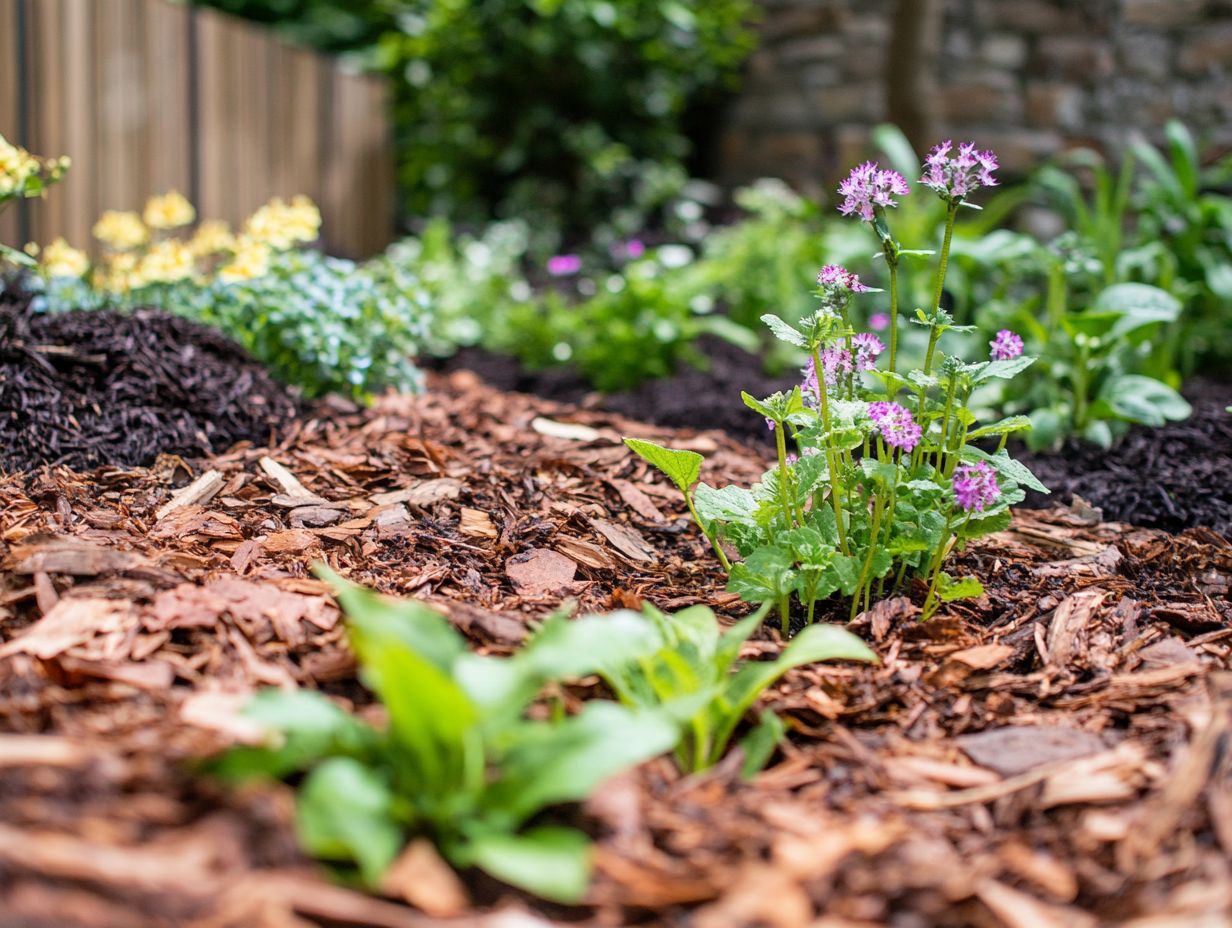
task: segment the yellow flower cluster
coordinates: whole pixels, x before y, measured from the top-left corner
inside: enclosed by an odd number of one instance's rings
[[[40,270],[47,277],[83,277],[89,269],[89,258],[85,253],[70,246],[63,237],[58,237],[41,251]]]
[[[190,202],[175,191],[149,199],[142,212],[108,210],[93,227],[93,236],[108,247],[90,279],[95,288],[120,295],[156,283],[170,283],[195,278],[206,284],[213,276],[224,284],[254,279],[269,273],[272,253],[317,239],[322,221],[318,208],[308,197],[298,196],[288,202],[275,197],[248,218],[240,235],[234,235],[226,222],[211,219],[201,222],[190,237],[183,239],[159,234],[185,227],[196,221],[196,211]],[[45,248],[40,270],[46,277],[65,276],[84,277],[89,270],[89,258],[60,239]]]
[[[20,147],[9,142],[0,134],[0,201],[15,197],[34,194],[28,193],[30,181],[41,176],[44,186],[59,181],[72,164],[68,157],[42,160]]]
[[[149,239],[149,231],[139,215],[135,212],[108,210],[103,213],[92,229],[93,236],[111,248],[118,251],[127,251],[144,245]]]
[[[263,243],[277,250],[284,250],[299,244],[311,242],[318,238],[321,224],[321,217],[318,207],[307,197],[301,195],[294,197],[289,204],[280,198],[274,198],[255,212],[247,221],[244,227],[244,235],[255,241]]]
[[[178,228],[191,224],[196,219],[196,212],[191,203],[177,191],[171,191],[163,195],[151,197],[146,203],[142,217],[146,226],[156,230],[166,230]]]

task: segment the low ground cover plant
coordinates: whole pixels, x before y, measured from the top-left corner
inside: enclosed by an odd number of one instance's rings
[[[553,615],[510,657],[476,656],[442,615],[417,601],[382,598],[320,567],[317,572],[334,585],[365,682],[381,702],[385,719],[376,724],[360,720],[317,693],[268,691],[249,705],[248,716],[278,737],[270,746],[235,748],[211,767],[228,780],[306,774],[298,790],[297,825],[304,848],[376,888],[410,835],[426,835],[457,868],[477,867],[504,881],[555,901],[576,902],[586,891],[590,872],[589,841],[581,831],[541,820],[545,809],[585,799],[602,780],[626,768],[674,749],[684,771],[701,770],[722,758],[738,725],[759,695],[788,669],[816,661],[838,659],[873,661],[877,658],[860,639],[840,627],[816,626],[790,644],[775,662],[739,662],[740,646],[761,623],[765,611],[756,612],[722,634],[714,614],[701,606],[670,616],[653,609],[567,619],[564,610]],[[609,682],[621,701],[589,700],[576,715],[564,716],[558,703],[540,701],[544,689],[596,672]],[[785,730],[781,719],[767,711],[742,744],[747,775],[763,767]]]
[[[929,307],[916,309],[910,321],[927,332],[927,347],[921,368],[901,371],[898,364],[899,293],[896,281],[900,261],[934,254],[903,248],[890,231],[890,212],[910,190],[903,175],[870,162],[855,168],[839,188],[842,213],[869,224],[880,240],[889,278],[887,346],[877,335],[852,328],[850,306],[853,299],[872,290],[841,266],[827,265],[817,277],[820,308],[794,325],[770,313],[762,318],[773,334],[810,357],[801,386],[763,399],[742,394],[744,401],[776,435],[777,463],[752,488],[697,486],[702,456],[630,438],[625,443],[675,482],[729,574],[729,589],[751,603],[777,603],[784,633],[790,628],[793,598],[801,602],[807,623],[813,622],[817,603],[837,593],[849,598],[852,618],[878,594],[917,578],[926,586],[922,617],[928,619],[943,602],[983,592],[976,577],[954,578],[941,568],[953,546],[1009,525],[1009,506],[1023,498],[1023,487],[1047,491],[1004,447],[1009,434],[1030,428],[1030,420],[1018,415],[980,427],[969,403],[974,389],[992,380],[1012,378],[1032,364],[1018,335],[1005,329],[991,341],[989,360],[968,363],[938,348],[942,335],[967,331],[941,306],[955,223],[974,192],[996,184],[994,154],[945,142],[928,155],[919,183],[935,192],[945,205],[945,221]],[[976,443],[990,438],[998,444],[991,453]],[[723,545],[734,547],[741,559],[732,563]]]
[[[61,240],[42,248],[38,265],[38,308],[45,311],[154,306],[218,328],[268,366],[279,380],[299,387],[308,397],[339,391],[360,399],[391,386],[400,390],[417,390],[421,378],[413,362],[424,341],[429,314],[427,293],[407,274],[392,278],[384,267],[328,257],[306,246],[318,239],[321,220],[317,207],[307,198],[273,199],[253,213],[238,231],[214,219],[198,222],[195,208],[175,191],[150,198],[142,212],[107,210],[92,229],[101,249],[95,260]]]

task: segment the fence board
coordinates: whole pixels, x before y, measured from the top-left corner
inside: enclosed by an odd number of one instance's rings
[[[0,0],[0,132],[44,155],[70,154],[75,165],[64,185],[30,209],[32,231],[41,242],[62,234],[79,247],[89,245],[89,229],[102,208],[139,209],[148,196],[174,188],[194,198],[201,216],[238,222],[271,196],[310,195],[322,206],[327,251],[358,256],[380,250],[392,236],[393,185],[385,87],[380,81],[342,73],[330,58],[286,46],[262,29],[213,11],[153,0]],[[17,73],[18,5],[26,4],[25,52],[29,63],[24,78]],[[20,227],[15,210],[0,219],[0,240],[16,244]],[[19,138],[17,113],[23,103],[29,114],[29,138]]]
[[[17,7],[20,0],[0,0],[0,135],[15,143],[21,142],[18,129],[18,96],[20,89],[20,81],[17,72],[18,13]],[[0,242],[12,245],[20,245],[19,239],[21,234],[17,206],[12,204],[0,214]]]

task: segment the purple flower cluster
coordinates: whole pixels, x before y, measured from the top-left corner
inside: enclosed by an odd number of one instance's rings
[[[986,462],[981,461],[975,464],[960,464],[955,470],[952,483],[952,488],[957,505],[965,511],[983,512],[987,507],[993,505],[1000,496],[995,470]]]
[[[995,337],[990,343],[990,355],[993,360],[1008,360],[1018,357],[1023,353],[1024,345],[1022,338],[1010,330],[1004,329],[997,332]]]
[[[838,265],[825,265],[817,276],[817,283],[825,287],[835,287],[853,293],[868,292],[870,288],[862,284],[857,275]]]
[[[880,433],[886,445],[892,448],[898,448],[905,452],[911,452],[922,438],[922,429],[914,420],[910,411],[896,403],[881,401],[868,404],[868,414],[875,427]]]
[[[839,184],[838,192],[844,199],[838,210],[845,216],[857,215],[864,221],[872,222],[877,208],[886,208],[898,206],[893,196],[906,196],[909,192],[909,187],[901,174],[891,170],[881,170],[876,162],[866,162],[852,169],[848,178]]]
[[[991,173],[999,167],[996,155],[991,151],[978,151],[974,142],[959,144],[957,156],[949,157],[954,143],[948,140],[937,145],[925,159],[925,172],[919,181],[934,190],[942,198],[953,201],[963,199],[982,187],[997,186],[997,181]]]
[[[574,254],[553,255],[547,262],[547,270],[550,275],[559,277],[573,275],[580,271],[582,264],[581,258]]]
[[[856,354],[854,364],[857,371],[869,371],[875,367],[878,356],[885,350],[885,346],[876,335],[869,333],[861,333],[854,336],[852,340]]]

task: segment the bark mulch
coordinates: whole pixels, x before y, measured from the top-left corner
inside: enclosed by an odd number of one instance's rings
[[[677,433],[488,388],[458,373],[422,397],[387,397],[365,412],[340,408],[294,427],[277,447],[240,447],[188,473],[167,459],[153,469],[47,470],[0,480],[0,926],[36,926],[412,926],[435,924],[423,911],[464,916],[451,924],[653,924],[711,926],[1170,926],[1227,924],[1232,898],[1232,545],[1208,529],[1174,535],[1096,520],[1087,509],[1021,512],[1010,530],[972,545],[960,559],[985,579],[987,594],[918,624],[918,596],[882,602],[856,624],[883,658],[880,667],[821,665],[792,671],[764,699],[786,716],[792,735],[770,767],[750,784],[728,763],[701,777],[683,778],[662,760],[609,783],[579,814],[597,837],[597,875],[585,907],[550,908],[468,873],[458,888],[429,855],[414,854],[384,899],[334,885],[294,848],[290,789],[271,785],[230,792],[192,772],[191,763],[248,734],[238,708],[260,686],[318,686],[349,707],[367,707],[333,602],[307,566],[325,559],[356,580],[437,603],[479,648],[512,649],[530,621],[571,596],[586,610],[651,603],[670,609],[703,602],[730,616],[741,613],[672,490],[618,444],[629,433],[706,452],[708,480],[752,480],[765,462],[719,433]],[[772,656],[782,643],[769,627],[747,646],[751,658]]]
[[[271,432],[296,413],[296,401],[238,346],[212,329],[156,310],[130,312],[86,311],[51,314],[31,313],[29,296],[10,289],[0,294],[0,470],[19,471],[55,463],[84,470],[103,465],[149,466],[161,454],[197,455],[226,450],[240,440],[268,441]]]

